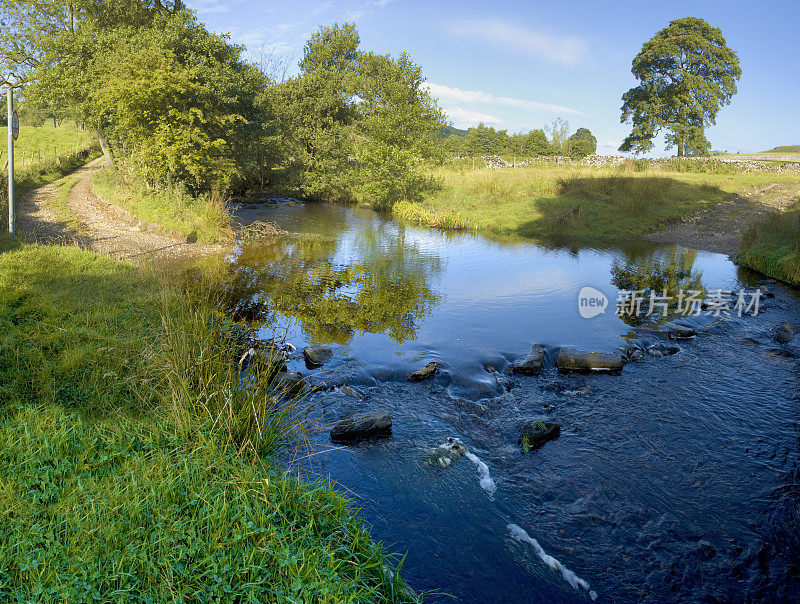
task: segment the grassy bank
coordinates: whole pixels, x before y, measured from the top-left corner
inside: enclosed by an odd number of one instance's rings
[[[722,173],[699,173],[646,169],[633,161],[620,167],[607,169],[535,165],[525,168],[496,170],[440,168],[433,175],[442,184],[440,189],[429,194],[420,203],[402,202],[394,208],[395,216],[418,224],[484,231],[495,234],[540,237],[555,235],[608,239],[639,238],[673,221],[695,213],[746,187],[770,182],[796,180],[798,176],[763,173],[736,173],[728,168]]]
[[[233,380],[236,352],[230,345],[230,330],[223,321],[209,321],[203,303],[176,290],[164,295],[162,283],[130,266],[75,248],[0,242],[0,470],[0,601],[315,601],[370,602],[409,600],[400,581],[385,570],[386,558],[354,516],[346,501],[324,484],[300,484],[269,464],[267,454],[289,435],[292,422],[264,392],[270,378],[256,372],[253,391]],[[238,407],[255,402],[252,391],[266,402],[249,415]]]
[[[209,243],[227,240],[232,236],[231,221],[225,202],[221,196],[216,194],[203,194],[195,198],[179,185],[150,188],[132,173],[123,168],[105,168],[95,175],[93,181],[96,190],[104,199],[125,210],[138,219],[156,225],[158,229],[168,234],[179,234],[191,242],[197,241]]]
[[[741,264],[765,274],[800,287],[800,199],[783,212],[773,212],[749,228],[743,235],[737,260]]]

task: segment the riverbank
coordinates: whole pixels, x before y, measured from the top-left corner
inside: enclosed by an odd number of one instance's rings
[[[797,195],[785,208],[773,210],[750,226],[744,233],[736,262],[765,274],[800,287],[800,195]]]
[[[203,352],[174,346],[196,332],[198,304],[137,268],[76,247],[0,242],[0,445],[5,453],[0,464],[0,510],[0,597],[14,599],[103,600],[126,596],[155,601],[239,596],[271,601],[409,601],[401,581],[385,569],[386,557],[353,514],[347,502],[324,483],[300,484],[253,452],[264,447],[244,447],[243,431],[232,432],[230,423],[220,425],[201,411],[214,408],[196,373],[173,378],[177,357]],[[200,338],[206,354],[235,363],[226,336],[212,341]],[[217,382],[203,373],[224,397],[232,381]],[[190,390],[181,394],[168,386],[180,382]],[[279,430],[283,423],[266,422],[270,429]]]
[[[616,169],[535,164],[524,168],[463,170],[441,168],[432,173],[442,186],[417,203],[401,202],[393,210],[397,217],[422,225],[473,230],[499,235],[519,235],[527,237],[563,236],[610,239],[638,239],[731,198],[741,190],[770,183],[797,181],[797,175],[762,172],[742,173],[710,173],[672,172],[649,168],[641,172],[635,171],[635,165],[624,164]]]

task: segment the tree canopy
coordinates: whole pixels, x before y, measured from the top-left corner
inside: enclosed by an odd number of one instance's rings
[[[646,152],[654,147],[653,139],[662,130],[667,130],[667,148],[677,147],[677,155],[707,155],[710,145],[705,136],[705,127],[714,124],[720,108],[730,103],[732,97],[737,91],[737,84],[741,71],[736,53],[728,47],[721,30],[698,18],[689,17],[671,21],[669,25],[644,44],[641,50],[633,60],[632,73],[640,81],[640,85],[624,93],[621,122],[632,123],[632,131],[621,145],[620,151]]]
[[[331,200],[350,200],[361,194],[378,207],[388,207],[400,198],[415,198],[425,185],[419,161],[436,157],[441,151],[435,143],[436,134],[445,124],[444,116],[425,87],[420,68],[404,52],[397,58],[358,50],[360,40],[354,24],[322,26],[306,44],[300,75],[276,86],[274,104],[283,148],[286,152],[290,176],[307,197]]]

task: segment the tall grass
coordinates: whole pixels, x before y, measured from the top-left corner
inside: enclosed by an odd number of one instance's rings
[[[221,193],[217,192],[202,194],[194,198],[180,183],[165,183],[153,188],[124,165],[113,168],[105,168],[94,175],[93,183],[98,193],[108,201],[124,209],[137,219],[154,224],[162,231],[168,234],[184,236],[188,242],[216,242],[228,240],[232,237],[231,217],[225,200]]]
[[[243,341],[241,329],[221,319],[211,319],[202,299],[165,287],[154,275],[78,248],[26,244],[0,235],[0,451],[0,601],[108,601],[147,602],[185,601],[338,602],[407,602],[415,598],[398,574],[388,571],[389,556],[371,539],[347,501],[325,483],[299,483],[263,457],[290,438],[297,418],[272,384],[269,367],[243,374],[237,362]]]
[[[302,398],[298,398],[276,379],[284,364],[279,352],[268,349],[259,350],[254,362],[248,364],[245,371],[241,359],[255,343],[243,328],[214,314],[217,306],[207,298],[199,298],[197,293],[187,309],[185,295],[177,298],[165,294],[161,301],[162,344],[155,360],[165,379],[167,396],[166,405],[177,429],[184,438],[191,439],[199,434],[210,433],[226,447],[231,446],[239,453],[269,455],[304,431]]]
[[[737,261],[742,264],[770,276],[800,286],[800,200],[783,212],[777,211],[772,212],[754,224],[743,234]]]

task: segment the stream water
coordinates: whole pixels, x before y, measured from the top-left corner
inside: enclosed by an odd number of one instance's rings
[[[478,236],[407,227],[366,209],[275,201],[250,214],[298,235],[275,243],[240,247],[225,260],[240,311],[265,311],[276,317],[263,334],[278,332],[299,349],[289,366],[328,388],[313,395],[316,419],[327,426],[351,412],[385,409],[394,418],[391,438],[331,449],[326,429],[311,436],[318,453],[305,463],[308,475],[330,476],[360,510],[373,535],[391,551],[406,554],[402,574],[416,591],[440,590],[467,602],[640,601],[725,601],[790,599],[800,595],[800,442],[800,341],[781,346],[773,338],[776,325],[800,319],[799,292],[769,282],[775,296],[762,301],[760,314],[717,318],[706,314],[681,320],[699,331],[696,338],[674,342],[681,350],[671,356],[652,356],[627,364],[621,374],[561,375],[553,366],[559,346],[613,352],[630,341],[644,347],[662,342],[661,320],[621,318],[614,312],[619,289],[752,289],[765,282],[719,255],[648,243],[554,245],[522,241],[497,242]],[[525,455],[519,443],[521,423],[539,418],[562,426],[560,437]],[[546,346],[545,370],[536,377],[510,375],[509,364],[530,351],[532,343]],[[471,453],[444,468],[426,463],[428,452],[451,437],[461,439]],[[608,311],[588,320],[579,315],[578,292],[589,285],[608,297]],[[306,343],[331,345],[335,359],[320,370],[307,371],[299,352]],[[432,360],[442,368],[430,381],[409,384],[405,377]],[[434,594],[425,601],[452,601]]]

